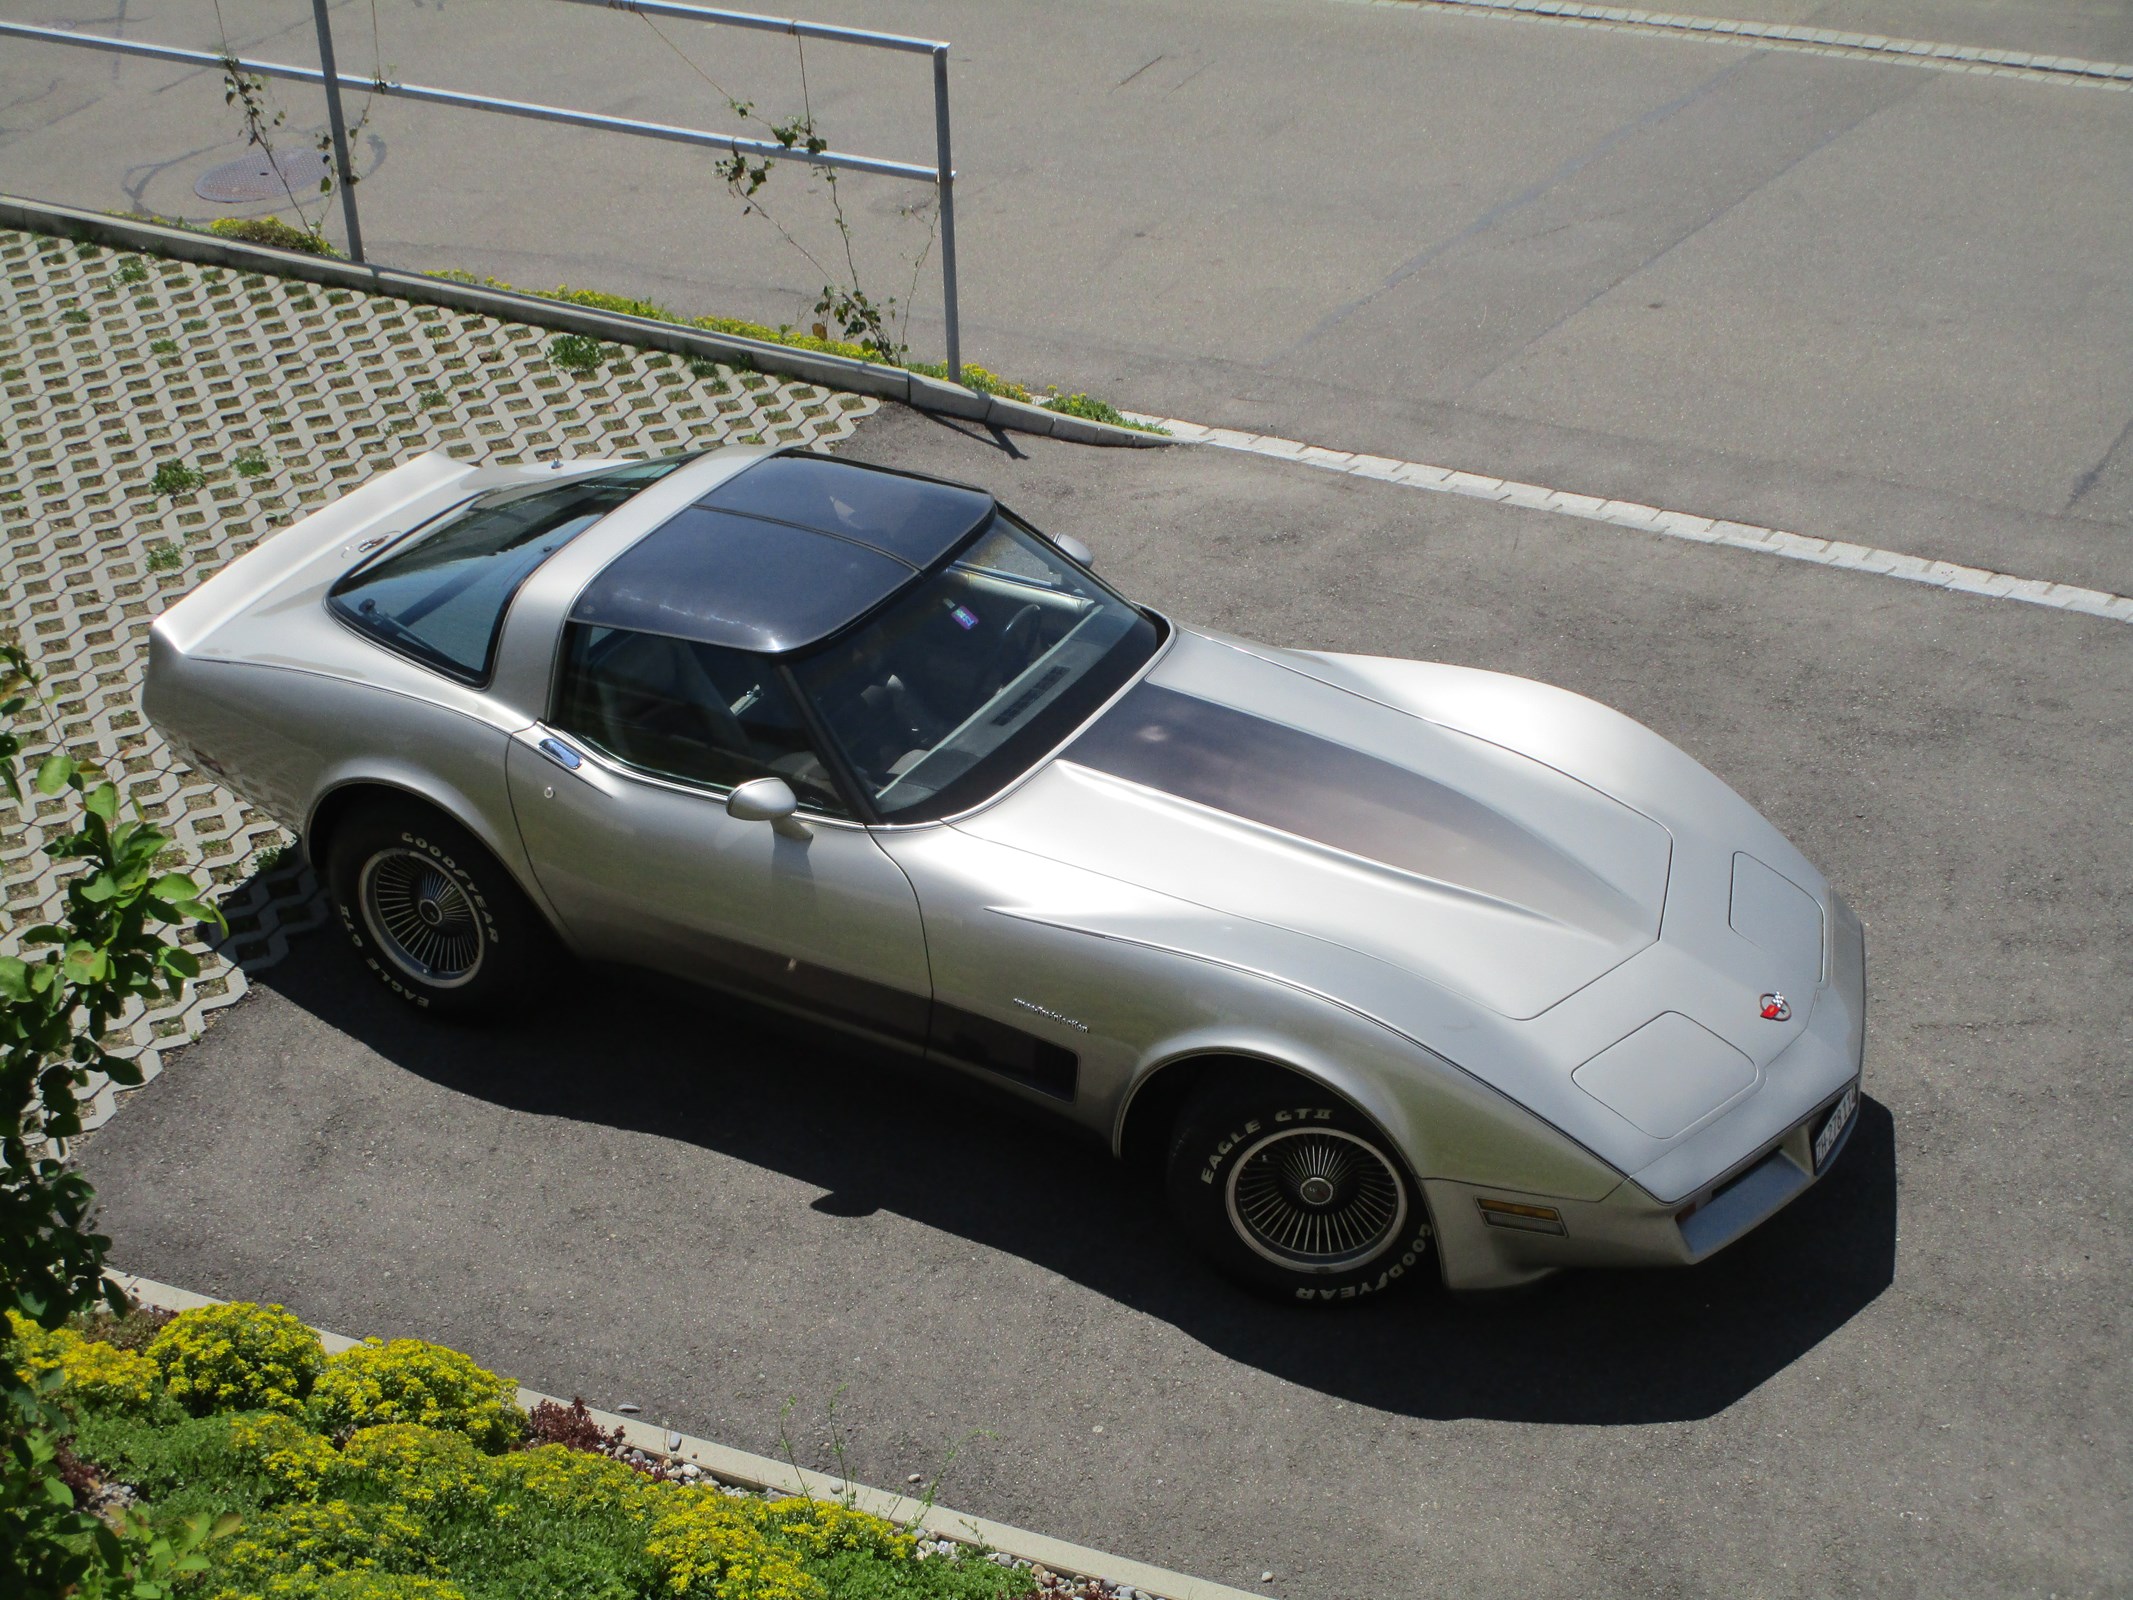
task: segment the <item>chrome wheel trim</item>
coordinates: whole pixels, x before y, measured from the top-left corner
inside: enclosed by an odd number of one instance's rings
[[[476,976],[486,955],[487,938],[480,914],[464,888],[428,855],[407,849],[391,848],[372,854],[360,873],[358,897],[365,926],[372,940],[393,964],[431,989],[462,987]]]
[[[1292,1270],[1331,1274],[1361,1267],[1398,1245],[1410,1207],[1406,1184],[1390,1160],[1366,1139],[1338,1129],[1298,1126],[1268,1133],[1245,1150],[1232,1165],[1225,1188],[1229,1220],[1239,1239],[1264,1259]]]

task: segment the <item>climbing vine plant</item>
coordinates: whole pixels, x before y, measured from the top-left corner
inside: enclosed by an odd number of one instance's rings
[[[910,312],[918,281],[938,237],[939,215],[937,196],[902,209],[904,215],[925,221],[924,239],[910,258],[910,279],[901,298],[872,291],[863,282],[853,228],[836,169],[807,165],[806,193],[822,195],[838,247],[829,260],[803,242],[783,208],[774,213],[764,193],[779,162],[773,156],[753,158],[738,151],[716,162],[716,172],[747,215],[759,217],[812,268],[823,284],[812,309],[815,337],[827,339],[831,330],[889,364],[908,364]],[[683,62],[744,125],[758,128],[782,149],[819,155],[830,147],[814,113],[804,38],[794,35],[801,107],[798,113],[777,121],[760,113],[754,103],[735,96],[714,79],[647,14],[637,14],[665,48]]]

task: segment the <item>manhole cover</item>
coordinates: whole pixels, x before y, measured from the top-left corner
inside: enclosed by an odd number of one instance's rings
[[[239,159],[214,167],[197,180],[194,191],[201,199],[230,204],[287,199],[292,190],[297,197],[316,193],[331,167],[327,154],[314,149],[277,152],[270,161],[266,153],[256,150]]]

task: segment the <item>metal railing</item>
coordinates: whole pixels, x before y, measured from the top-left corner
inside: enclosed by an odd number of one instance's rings
[[[947,367],[950,381],[961,383],[961,371],[948,87],[948,43],[831,25],[693,6],[670,0],[561,0],[566,3],[931,56],[938,160],[932,167],[715,132],[344,73],[336,67],[326,0],[311,0],[322,66],[311,68],[0,20],[0,35],[313,84],[325,90],[333,159],[351,260],[365,262],[341,91],[349,89],[424,103],[630,135],[718,150],[745,157],[785,161],[928,183],[937,190],[939,210]]]

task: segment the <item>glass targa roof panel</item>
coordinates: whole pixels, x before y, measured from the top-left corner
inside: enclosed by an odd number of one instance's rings
[[[668,635],[716,645],[768,653],[788,651],[820,640],[891,595],[916,576],[912,565],[850,540],[698,504],[679,513],[613,560],[579,596],[570,613],[573,622]]]
[[[979,525],[994,509],[993,497],[980,491],[810,455],[793,454],[768,458],[736,475],[707,496],[703,504],[802,525],[870,545],[920,568],[930,566]]]

